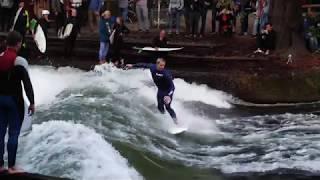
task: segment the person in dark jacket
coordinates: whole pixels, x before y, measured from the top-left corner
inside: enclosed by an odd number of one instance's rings
[[[175,90],[175,87],[173,82],[173,78],[171,74],[168,70],[165,69],[166,62],[164,58],[160,58],[156,60],[156,64],[151,64],[139,63],[134,65],[130,64],[126,65],[126,68],[130,69],[133,68],[145,68],[150,69],[151,74],[154,82],[158,89],[157,98],[158,109],[161,113],[165,113],[165,108],[170,115],[176,125],[178,122],[177,117],[175,111],[171,108],[171,104],[173,99],[173,95]]]
[[[168,44],[167,43],[166,31],[165,30],[161,30],[158,37],[157,35],[153,40],[152,45],[153,43],[153,47],[158,48],[166,48]]]
[[[211,20],[212,26],[212,33],[218,33],[218,26],[219,26],[217,22],[216,23],[217,17],[217,6],[218,0],[212,0],[211,4],[212,14],[212,22]]]
[[[64,25],[65,25],[66,15],[64,8],[63,2],[62,4],[60,0],[51,0],[51,10],[55,17],[56,25],[56,31],[58,36],[62,33]]]
[[[152,44],[155,49],[158,50],[158,48],[167,48],[168,46],[168,41],[166,36],[166,32],[165,30],[161,30],[158,37],[157,35],[153,40]],[[154,57],[155,61],[156,60],[159,58],[166,58],[168,56],[168,52],[161,52],[157,51],[152,53]]]
[[[201,13],[201,24],[200,37],[204,36],[205,32],[206,25],[207,15],[208,11],[212,5],[212,1],[211,3],[212,0],[203,0]]]
[[[23,44],[24,42],[25,36],[27,31],[29,27],[29,13],[25,8],[25,4],[24,0],[20,0],[19,5],[19,7],[14,18],[13,23],[11,30],[17,31],[18,32],[22,35],[23,39]]]
[[[115,34],[114,33],[114,37],[112,45],[113,53],[113,57],[112,59],[115,65],[118,66],[122,66],[124,63],[123,59],[121,56],[121,50],[123,46],[123,37],[124,35],[129,33],[130,32],[128,28],[126,27],[124,23],[124,19],[121,17],[117,17],[116,22],[116,23],[114,26],[113,30]]]
[[[191,30],[190,19],[191,21],[190,16],[191,9],[190,8],[191,0],[184,0],[184,16],[186,29],[185,34],[186,32],[186,36],[190,36]]]
[[[241,20],[240,18],[241,26],[241,31],[240,35],[246,35],[248,34],[249,18],[250,13],[254,12],[255,2],[254,0],[242,0],[241,5]]]
[[[14,0],[0,0],[0,31],[2,31],[4,32],[9,30],[10,28],[10,20],[13,15],[13,12]]]
[[[191,0],[190,9],[190,18],[191,30],[191,34],[195,39],[198,36],[199,32],[198,33],[199,22],[203,5],[203,1],[201,0]]]
[[[276,39],[276,33],[273,29],[273,27],[271,23],[267,23],[265,26],[265,29],[258,35],[257,39],[257,43],[258,49],[254,52],[257,53],[264,53],[265,55],[269,55],[271,50],[273,50],[275,49]]]
[[[106,62],[106,58],[108,54],[109,50],[110,43],[110,39],[109,39],[112,32],[112,24],[111,12],[107,10],[108,11],[103,12],[101,16],[101,18],[99,22],[99,28],[100,40],[99,59],[99,63],[102,64]]]
[[[70,11],[71,13],[67,20],[67,23],[65,24],[73,24],[73,27],[71,32],[69,36],[65,38],[64,49],[65,50],[64,55],[67,58],[71,57],[75,46],[76,39],[78,35],[79,31],[79,27],[80,28],[78,24],[79,24],[77,16],[77,10],[73,8],[71,8]]]
[[[8,172],[12,174],[23,172],[15,166],[17,149],[18,147],[18,141],[20,130],[24,117],[24,106],[22,82],[27,96],[30,102],[29,111],[31,116],[35,111],[33,90],[29,75],[24,65],[22,65],[27,63],[23,58],[17,57],[17,53],[20,49],[22,45],[22,36],[18,32],[14,31],[8,34],[7,39],[7,50],[0,55],[0,83],[2,88],[0,88],[0,172],[4,172],[4,159],[3,159],[5,143],[5,137],[8,127],[9,133],[9,137],[7,145],[8,155]]]

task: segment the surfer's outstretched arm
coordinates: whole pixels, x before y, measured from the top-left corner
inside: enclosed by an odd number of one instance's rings
[[[139,63],[135,64],[127,64],[126,67],[128,69],[136,68],[137,69],[141,68],[142,69],[150,69],[151,68],[153,64],[149,63]]]

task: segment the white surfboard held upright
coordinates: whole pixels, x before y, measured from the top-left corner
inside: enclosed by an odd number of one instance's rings
[[[41,26],[38,23],[38,26],[37,26],[34,38],[34,40],[38,48],[41,53],[45,53],[46,51],[46,38],[43,30]]]

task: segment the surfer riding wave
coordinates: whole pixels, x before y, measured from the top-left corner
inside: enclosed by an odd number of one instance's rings
[[[173,81],[173,77],[169,71],[165,69],[166,61],[162,58],[158,58],[155,64],[140,63],[136,64],[127,64],[126,67],[128,69],[137,68],[141,68],[150,69],[151,74],[154,82],[158,89],[157,97],[158,107],[158,108],[161,113],[165,113],[165,109],[166,109],[168,113],[169,113],[175,124],[178,124],[177,117],[175,112],[172,108],[171,105],[175,88]]]

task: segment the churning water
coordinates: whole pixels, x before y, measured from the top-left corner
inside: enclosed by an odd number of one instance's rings
[[[121,153],[113,145],[114,143],[127,145],[140,152],[145,152],[165,162],[173,162],[182,166],[200,169],[216,169],[224,173],[263,172],[281,169],[302,170],[314,173],[318,173],[320,169],[320,122],[318,116],[310,114],[292,114],[288,113],[263,115],[237,113],[237,108],[231,104],[233,98],[228,94],[209,88],[204,85],[190,84],[181,79],[175,79],[176,90],[172,107],[176,110],[180,122],[189,128],[188,132],[179,136],[173,136],[166,131],[172,124],[169,114],[163,115],[157,111],[156,102],[156,90],[148,70],[133,70],[127,71],[106,67],[100,67],[99,73],[93,72],[86,72],[71,68],[63,68],[55,69],[51,67],[32,66],[30,72],[34,87],[37,109],[32,132],[20,140],[18,164],[28,171],[49,175],[79,179],[102,179],[129,180],[144,179],[143,174],[125,157],[131,152]]]

